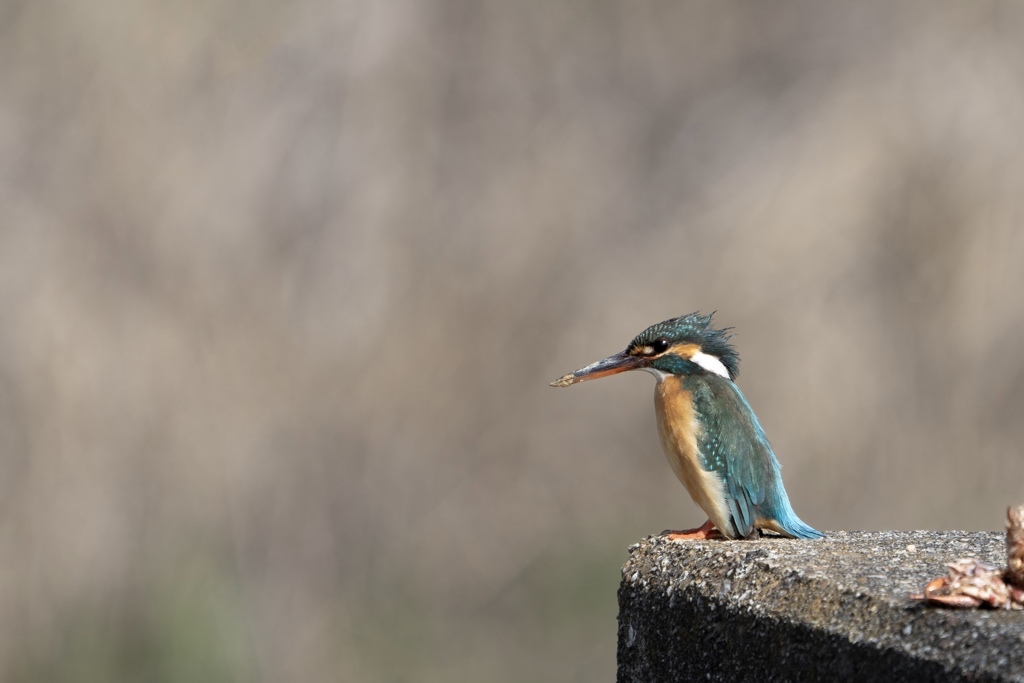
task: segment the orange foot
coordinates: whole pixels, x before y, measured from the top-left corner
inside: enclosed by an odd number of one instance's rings
[[[665,539],[672,541],[691,540],[720,539],[725,538],[714,526],[712,522],[709,520],[699,528],[680,531],[665,530],[661,535]]]

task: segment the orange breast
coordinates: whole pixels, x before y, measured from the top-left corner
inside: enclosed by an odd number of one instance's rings
[[[720,531],[730,528],[728,510],[724,495],[724,485],[718,474],[702,469],[699,446],[700,426],[694,407],[692,393],[682,388],[679,378],[671,376],[657,384],[655,396],[657,421],[663,449],[671,467],[694,501],[706,514]]]

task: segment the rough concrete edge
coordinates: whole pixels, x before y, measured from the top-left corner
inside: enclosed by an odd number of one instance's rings
[[[940,675],[942,671],[954,678],[1005,680],[1024,680],[1024,656],[1015,662],[1005,652],[1009,646],[1024,651],[1024,642],[1007,642],[996,624],[986,623],[986,614],[932,609],[909,599],[909,591],[898,595],[846,584],[830,576],[794,568],[781,559],[769,557],[759,542],[721,546],[667,544],[653,537],[631,547],[631,556],[624,566],[620,592],[620,618],[633,590],[662,592],[671,611],[679,596],[691,602],[706,602],[710,609],[788,628],[806,629],[824,639],[838,639],[854,648],[866,648],[886,657],[906,658]],[[619,636],[620,659],[630,626],[620,623]],[[757,585],[756,591],[739,592],[733,588],[736,581]],[[970,628],[970,639],[950,639],[955,629]],[[816,618],[808,619],[808,596],[812,595]],[[991,544],[991,533],[982,539]],[[996,653],[992,662],[986,653]]]

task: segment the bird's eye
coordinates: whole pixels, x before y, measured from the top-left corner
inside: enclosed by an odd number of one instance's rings
[[[669,341],[663,338],[659,338],[652,343],[651,346],[654,352],[659,354],[665,352],[669,347]]]

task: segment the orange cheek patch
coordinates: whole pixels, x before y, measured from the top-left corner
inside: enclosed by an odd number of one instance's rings
[[[678,344],[670,347],[666,353],[671,353],[688,360],[701,351],[700,346],[692,343],[686,343],[684,344]]]

